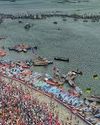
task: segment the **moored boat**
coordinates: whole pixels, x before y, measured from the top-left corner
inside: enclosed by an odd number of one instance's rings
[[[45,79],[44,81],[49,84],[55,86],[59,86],[65,84],[59,81],[60,82],[56,81],[55,81],[52,79]]]
[[[69,62],[69,58],[61,57],[54,57],[54,60],[63,61]]]
[[[15,47],[11,47],[7,48],[11,51],[20,52],[28,52],[26,51],[31,50],[32,47],[28,45],[24,44],[19,44],[17,45],[13,46]]]
[[[15,51],[15,48],[14,47],[10,48],[12,47],[8,47],[9,51]]]
[[[0,57],[2,57],[6,56],[6,52],[4,50],[0,50]]]
[[[44,61],[35,60],[34,62],[33,60],[33,65],[36,66],[47,66],[48,64],[48,62]]]
[[[34,60],[33,61],[33,65],[36,66],[46,66],[53,63],[53,61],[50,61],[45,58],[39,56],[39,57]]]
[[[25,47],[22,51],[26,53],[27,51],[27,49]]]
[[[0,40],[6,39],[6,37],[0,37]]]
[[[69,85],[72,87],[75,87],[76,85],[74,81],[72,80],[67,80]]]
[[[25,62],[19,61],[15,63],[23,68],[30,68],[30,66],[28,66]]]
[[[90,97],[100,99],[100,96],[98,95],[99,96],[95,95],[93,95]]]

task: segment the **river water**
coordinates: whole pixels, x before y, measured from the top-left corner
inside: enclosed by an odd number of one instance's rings
[[[80,20],[76,21],[76,22],[72,19],[67,18],[66,17],[67,21],[62,21],[64,20],[60,17],[51,17],[53,18],[49,18],[41,20],[23,20],[22,19],[23,23],[19,25],[18,20],[13,20],[7,19],[1,24],[0,25],[0,37],[6,36],[7,38],[3,40],[0,40],[0,47],[4,46],[6,51],[7,51],[7,56],[2,58],[5,59],[10,60],[28,59],[33,58],[34,54],[30,51],[27,53],[23,53],[19,54],[14,52],[9,52],[7,48],[11,46],[13,46],[19,43],[26,43],[33,46],[38,46],[38,48],[37,53],[51,60],[56,56],[62,56],[67,57],[71,60],[70,61],[69,63],[64,62],[60,62],[54,61],[54,65],[57,65],[62,73],[66,73],[70,70],[74,70],[78,68],[79,70],[83,71],[83,76],[79,76],[77,80],[77,84],[81,87],[84,92],[87,87],[91,87],[93,92],[100,95],[100,90],[99,92],[100,84],[100,31],[100,22],[95,22],[88,21],[87,23]],[[73,13],[75,12],[80,13],[99,13],[100,3],[98,0],[94,1],[90,0],[91,2],[87,4],[86,2],[78,3],[67,3],[63,4],[61,3],[57,3],[57,0],[48,0],[50,1],[44,0],[16,0],[16,2],[12,2],[0,0],[0,11],[3,13],[23,13],[27,11],[29,12],[46,11],[58,10],[63,11],[67,11]],[[51,66],[45,67],[34,67],[33,70],[35,71],[42,72],[46,72],[51,74],[52,70],[52,64]],[[24,27],[24,26],[27,23],[33,24],[29,31],[25,30]],[[95,74],[98,74],[99,78],[95,81],[92,76]],[[58,24],[53,24],[54,20],[58,22]]]

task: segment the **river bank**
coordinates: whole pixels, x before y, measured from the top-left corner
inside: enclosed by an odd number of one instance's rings
[[[49,109],[50,111],[56,115],[57,112],[61,123],[65,125],[66,125],[66,123],[73,125],[77,125],[75,124],[82,125],[90,125],[92,124],[87,121],[84,120],[86,119],[82,119],[81,115],[77,115],[71,112],[71,108],[70,111],[67,106],[63,105],[63,103],[58,100],[54,99],[55,98],[49,97],[51,96],[47,94],[42,92],[42,91],[37,90],[33,89],[25,84],[25,83],[21,81],[16,79],[12,79],[3,75],[0,75],[1,80],[6,83],[9,84],[9,83],[14,86],[18,86],[16,87],[19,88],[20,90],[20,88],[25,92],[29,94],[40,101],[42,104],[42,102],[44,103],[48,103]],[[54,105],[52,106],[51,107],[51,102]]]

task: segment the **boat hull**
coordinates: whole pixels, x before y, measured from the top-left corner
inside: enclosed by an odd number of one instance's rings
[[[55,57],[54,60],[62,61],[69,62],[69,58],[57,57]]]

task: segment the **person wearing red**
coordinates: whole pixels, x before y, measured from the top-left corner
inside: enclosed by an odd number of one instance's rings
[[[55,125],[62,125],[59,121],[58,115],[56,115],[55,120]]]
[[[50,111],[49,116],[49,125],[52,125],[52,113]]]

